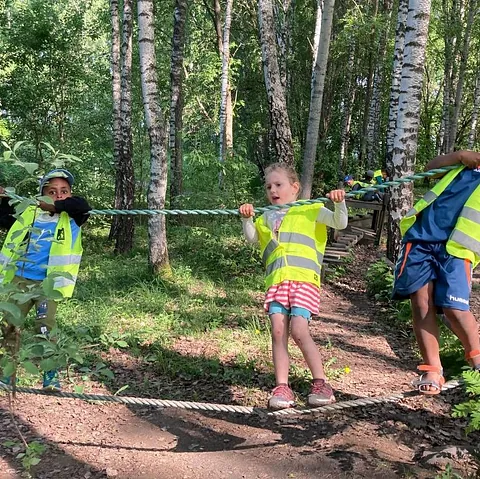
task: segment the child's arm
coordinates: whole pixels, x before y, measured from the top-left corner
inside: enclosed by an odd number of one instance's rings
[[[324,207],[320,209],[317,219],[317,223],[322,223],[337,230],[346,229],[348,222],[348,211],[345,202],[345,190],[333,190],[327,195],[334,203],[334,212]]]
[[[443,155],[440,155],[434,158],[426,165],[425,170],[426,171],[452,165],[458,164],[462,164],[469,168],[478,168],[480,165],[480,153],[468,150],[460,150],[454,152]]]
[[[73,196],[62,200],[55,201],[53,205],[40,201],[38,206],[45,211],[56,213],[66,212],[75,222],[78,226],[82,226],[87,221],[88,217],[87,213],[92,209],[85,199],[77,196]]]
[[[254,208],[252,204],[244,204],[239,207],[239,212],[242,219],[242,224],[243,232],[247,242],[252,243],[256,243],[258,240],[258,234],[253,221],[254,212]]]

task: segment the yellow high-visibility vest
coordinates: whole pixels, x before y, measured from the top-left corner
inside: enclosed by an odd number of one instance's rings
[[[75,242],[72,247],[72,232],[69,214],[61,211],[52,241],[46,272],[47,277],[54,273],[53,279],[54,289],[62,294],[65,299],[72,296],[79,270],[83,250],[82,245],[80,228]],[[17,262],[25,253],[24,239],[29,229],[33,225],[37,208],[31,206],[24,211],[9,230],[0,254],[0,283],[6,284],[12,281],[17,270]]]
[[[321,270],[327,239],[327,229],[325,224],[321,224],[316,222],[322,204],[313,204],[293,207],[289,209],[282,221],[277,238],[265,223],[263,214],[255,224],[258,234],[262,258],[266,271],[266,287],[288,280],[311,283],[319,287],[320,283]]]
[[[480,184],[468,198],[458,217],[454,228],[451,233],[446,245],[447,252],[453,256],[464,259],[468,259],[475,268],[480,261]],[[456,176],[464,170],[465,166],[462,165],[450,171],[430,190],[423,196],[405,216],[400,222],[402,237],[415,222],[417,215],[436,200],[453,180]]]

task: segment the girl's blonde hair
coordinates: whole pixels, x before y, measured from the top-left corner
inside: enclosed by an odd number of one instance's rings
[[[295,169],[291,166],[285,163],[279,162],[270,165],[264,170],[265,178],[271,173],[275,171],[283,171],[289,180],[290,184],[297,183],[300,185],[300,181],[297,173]]]

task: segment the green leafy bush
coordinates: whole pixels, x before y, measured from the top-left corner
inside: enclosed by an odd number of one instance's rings
[[[390,267],[383,261],[377,261],[370,266],[366,273],[367,289],[367,293],[377,300],[384,301],[388,301],[391,295],[393,285],[394,277]]]
[[[465,383],[467,393],[473,398],[467,401],[455,406],[452,415],[454,417],[467,418],[469,419],[469,423],[466,429],[467,434],[480,429],[480,372],[470,370],[468,371],[464,371],[463,376]]]

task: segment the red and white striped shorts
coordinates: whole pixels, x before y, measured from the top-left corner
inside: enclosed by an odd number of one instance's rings
[[[293,307],[305,308],[313,314],[311,315],[319,315],[320,290],[318,287],[310,283],[304,282],[299,282],[288,280],[286,280],[279,284],[273,285],[267,290],[264,305],[265,310],[268,314],[269,308],[269,304],[274,301],[279,303],[286,308],[290,309]]]

